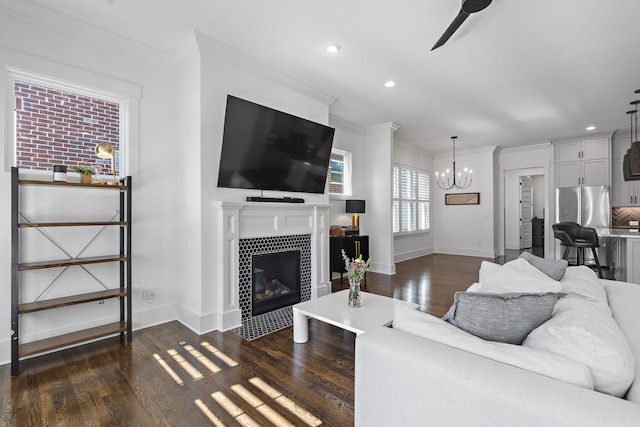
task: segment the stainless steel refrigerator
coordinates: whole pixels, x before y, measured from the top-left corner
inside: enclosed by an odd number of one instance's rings
[[[609,186],[584,186],[580,187],[560,187],[556,188],[556,222],[574,222],[586,227],[601,228],[606,228],[610,227],[611,221],[611,198]],[[598,257],[602,265],[608,265],[610,257],[610,251],[607,250],[608,242],[600,242],[601,247],[598,252]],[[556,242],[556,258],[561,258],[563,254],[564,248],[561,248],[557,239]]]

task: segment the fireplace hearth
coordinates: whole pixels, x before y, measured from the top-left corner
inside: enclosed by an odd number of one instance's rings
[[[301,254],[299,250],[292,250],[266,254],[252,255],[252,316],[263,314],[277,309],[295,304],[301,301],[301,270],[300,266]]]

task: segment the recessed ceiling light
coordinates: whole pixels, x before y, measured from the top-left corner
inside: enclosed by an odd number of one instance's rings
[[[325,51],[328,53],[334,54],[338,52],[341,48],[340,45],[335,44],[331,44],[326,46],[325,47]]]
[[[391,81],[387,81],[384,85],[385,87],[390,88],[395,86],[395,82],[390,80]]]
[[[591,131],[596,129],[596,127],[594,126],[590,126],[586,128],[587,131]]]

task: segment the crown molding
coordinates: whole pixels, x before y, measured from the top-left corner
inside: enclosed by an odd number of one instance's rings
[[[490,152],[492,153],[497,152],[499,153],[502,149],[497,145],[488,146],[484,147],[474,148],[463,150],[456,150],[456,155],[465,154],[472,154]],[[445,153],[440,153],[435,155],[434,158],[435,159],[445,158],[452,157],[452,152]]]
[[[382,124],[376,125],[366,128],[366,133],[368,134],[377,132],[382,131],[389,131],[393,133],[397,131],[400,127],[399,125],[393,122],[388,122]]]
[[[551,138],[550,141],[552,144],[560,143],[591,140],[593,139],[606,138],[612,139],[615,130],[607,130],[605,131],[591,132],[583,134],[567,136],[563,137]]]
[[[192,29],[192,35],[186,39],[183,48],[187,51],[173,55],[179,62],[189,58],[193,55],[193,48],[190,43],[195,42],[197,50],[202,55],[209,57],[243,71],[294,91],[320,102],[328,106],[334,103],[339,98],[331,93],[317,89],[303,80],[291,75],[276,69],[270,65],[244,52],[234,48]]]
[[[549,148],[552,144],[550,142],[548,143],[543,143],[517,147],[511,147],[502,149],[501,152],[504,153],[518,152],[534,150],[545,150]]]
[[[74,18],[59,13],[42,6],[27,1],[19,2],[5,0],[0,3],[0,14],[47,29],[61,33],[76,39],[89,40],[105,47],[166,67],[174,68],[171,57],[163,52],[114,33],[104,30]]]
[[[329,125],[334,127],[343,129],[355,132],[361,135],[363,135],[367,132],[365,127],[355,123],[347,120],[335,115],[329,114]]]

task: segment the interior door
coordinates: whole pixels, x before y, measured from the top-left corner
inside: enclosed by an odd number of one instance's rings
[[[520,249],[528,248],[532,248],[532,180],[530,176],[521,176],[520,179]]]

